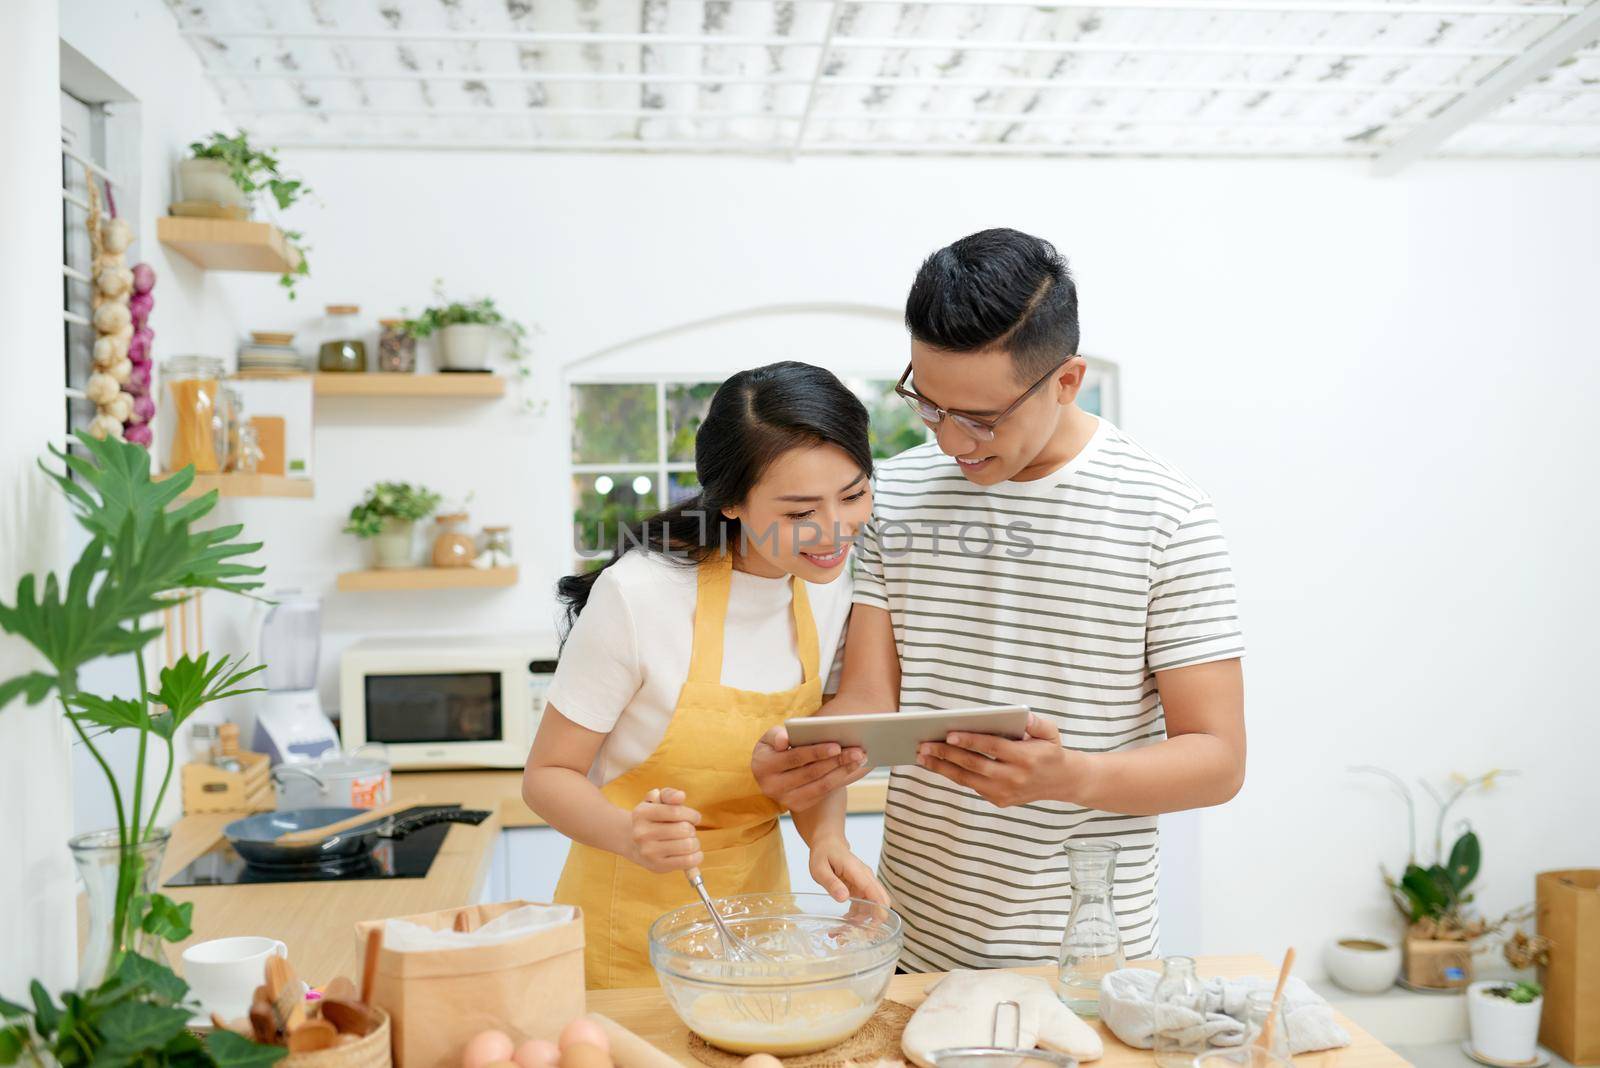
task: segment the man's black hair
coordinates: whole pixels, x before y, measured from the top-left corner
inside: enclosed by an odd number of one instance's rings
[[[932,254],[921,266],[907,298],[905,320],[913,339],[950,353],[1004,349],[1012,354],[1018,380],[1032,383],[1068,356],[1077,354],[1079,339],[1077,293],[1066,262],[1048,241],[1011,229],[997,228],[974,233]]]

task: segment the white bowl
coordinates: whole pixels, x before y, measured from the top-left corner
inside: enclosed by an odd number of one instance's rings
[[[1340,937],[1330,942],[1324,950],[1323,963],[1332,981],[1344,990],[1360,994],[1379,994],[1393,986],[1400,972],[1402,957],[1401,947],[1392,937],[1378,935],[1354,934]],[[1354,942],[1377,944],[1383,948],[1362,948],[1343,944]]]

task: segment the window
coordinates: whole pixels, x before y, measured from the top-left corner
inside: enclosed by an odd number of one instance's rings
[[[694,468],[694,438],[719,382],[690,380],[574,381],[570,394],[573,525],[580,566],[597,566],[596,556],[615,546],[619,531],[693,495],[699,489]],[[886,458],[929,440],[928,429],[893,391],[894,380],[850,378],[843,379],[868,409],[873,457]],[[1081,408],[1114,421],[1119,421],[1118,365],[1089,356],[1087,374],[1078,398]]]
[[[591,556],[614,545],[620,528],[633,524],[694,494],[699,489],[694,470],[694,438],[719,381],[656,381],[574,382],[570,395],[574,543],[581,556]],[[844,379],[845,383],[859,396],[869,412],[873,456],[890,457],[928,439],[926,428],[893,392],[893,380]]]

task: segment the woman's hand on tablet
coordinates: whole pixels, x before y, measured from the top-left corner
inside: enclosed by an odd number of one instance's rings
[[[810,808],[835,790],[857,781],[868,773],[865,751],[857,748],[842,749],[836,742],[791,747],[787,732],[782,726],[769,730],[758,742],[752,755],[751,770],[764,794],[788,810],[795,811]]]
[[[686,796],[682,790],[668,788],[651,790],[643,801],[631,811],[632,842],[628,859],[652,872],[661,873],[686,870],[703,863],[703,854],[694,829],[702,817],[696,810],[685,806]]]
[[[846,840],[839,836],[827,836],[811,847],[809,867],[812,878],[834,899],[841,902],[851,898],[865,899],[887,907],[890,903],[889,895],[868,866],[853,854]]]

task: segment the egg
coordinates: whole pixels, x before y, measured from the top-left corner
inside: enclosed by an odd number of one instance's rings
[[[564,1047],[561,1056],[560,1068],[613,1068],[612,1061],[607,1050],[595,1045],[584,1042],[575,1042]]]
[[[573,1045],[584,1044],[594,1046],[604,1053],[609,1053],[609,1040],[600,1025],[584,1017],[577,1017],[567,1024],[559,1036],[559,1047],[563,1054]]]
[[[556,1068],[560,1061],[560,1050],[556,1044],[541,1039],[527,1040],[517,1047],[512,1056],[512,1060],[521,1068]]]
[[[488,1030],[475,1035],[465,1046],[462,1055],[462,1068],[487,1068],[494,1063],[509,1061],[513,1055],[514,1045],[510,1037],[502,1031]]]
[[[782,1068],[782,1062],[776,1057],[770,1054],[761,1053],[749,1056],[741,1062],[741,1068]]]

